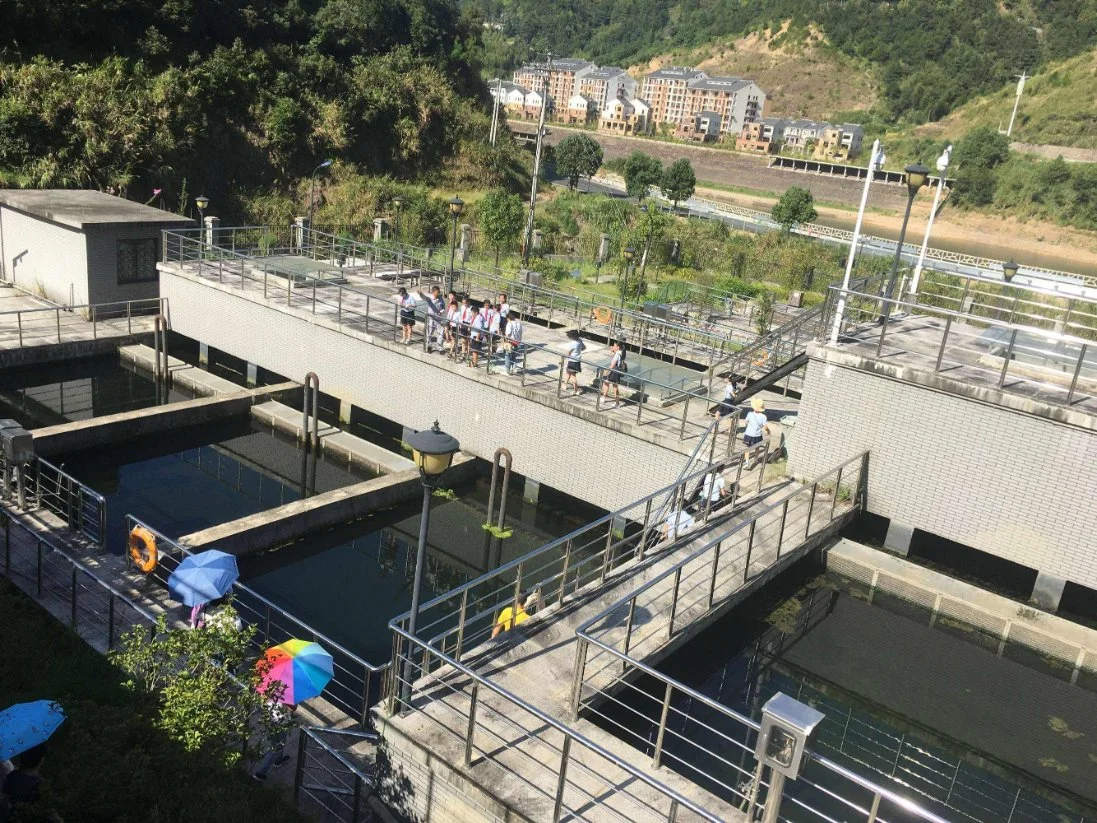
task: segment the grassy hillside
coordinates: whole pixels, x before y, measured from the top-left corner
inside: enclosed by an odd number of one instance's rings
[[[765,112],[768,116],[830,118],[836,113],[868,110],[878,102],[878,84],[870,67],[843,54],[829,44],[821,32],[811,27],[801,32],[790,32],[790,24],[786,20],[778,30],[767,30],[695,48],[669,52],[630,67],[630,73],[638,77],[665,65],[688,65],[702,68],[711,74],[747,77],[758,83],[767,93]]]
[[[1027,143],[1097,149],[1097,47],[1078,56],[1046,66],[1027,81],[1012,134],[1012,140]],[[911,129],[908,134],[913,137],[957,139],[971,129],[981,126],[1005,128],[1008,124],[1015,96],[1015,85],[1010,83],[993,93],[972,100],[942,120]]]
[[[666,53],[725,47],[729,42],[790,23],[790,37],[817,30],[836,51],[863,66],[871,66],[878,81],[876,113],[889,123],[918,123],[941,118],[973,98],[1000,88],[1019,68],[1036,69],[1049,61],[1071,57],[1097,45],[1097,0],[1056,0],[1052,3],[1029,0],[901,0],[892,3],[867,0],[821,3],[816,0],[768,0],[764,3],[745,3],[740,0],[557,0],[549,5],[537,0],[461,0],[470,13],[501,24],[511,43],[580,56],[605,64],[637,66]]]

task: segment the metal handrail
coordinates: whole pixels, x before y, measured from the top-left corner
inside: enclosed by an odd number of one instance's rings
[[[328,314],[335,314],[334,322],[341,328],[348,319],[363,322],[365,332],[370,334],[370,325],[379,326],[394,333],[399,327],[399,308],[395,302],[346,285],[332,285],[306,275],[299,275],[300,285],[294,287],[292,280],[287,279],[285,290],[285,303],[291,307],[295,296],[316,314],[319,306],[326,309]],[[239,262],[239,271],[226,274],[218,268],[218,279],[232,282],[238,279],[263,284],[264,298],[278,287],[269,286],[267,269],[263,268],[263,277],[248,272],[248,266],[262,266],[261,260],[184,237],[165,232],[165,249],[174,248],[173,260],[184,262],[189,260],[184,249],[189,243],[198,251],[208,249]],[[679,440],[685,439],[687,430],[695,433],[698,425],[688,421],[689,399],[708,404],[709,394],[703,389],[692,389],[645,378],[639,378],[641,398],[637,405],[637,423],[641,422],[645,409],[650,413],[654,407],[645,400],[645,390],[657,387],[668,397],[685,401],[680,412],[662,414],[664,418],[679,421]],[[523,347],[522,380],[525,386],[527,372],[526,361],[530,353],[544,352],[543,348],[527,345]],[[391,308],[391,318],[378,318],[369,313],[372,302]],[[365,312],[347,305],[343,295],[356,295],[365,301]],[[208,261],[201,257],[195,257],[199,264],[219,266],[224,260],[216,259]],[[442,325],[450,325],[447,319],[427,312],[429,318]],[[561,366],[555,393],[560,396],[564,371]],[[564,354],[551,354],[562,366],[568,356]],[[416,332],[425,347],[428,342],[427,334]],[[485,358],[488,372],[492,369],[491,358]],[[698,381],[703,382],[704,374],[697,373]],[[600,395],[596,410],[601,411]]]
[[[19,314],[50,313],[62,311],[71,313],[81,309],[99,309],[112,306],[130,306],[147,303],[155,305],[158,309],[167,298],[162,297],[144,298],[122,301],[112,301],[101,303],[90,303],[67,306],[51,306],[35,308],[13,309],[0,311],[0,317]]]
[[[612,541],[614,525],[630,521],[640,524],[644,535],[658,522],[653,516],[656,510],[656,501],[667,498],[681,499],[692,484],[701,482],[711,469],[706,466],[613,512],[601,517],[514,559],[422,604],[420,608],[421,616],[438,606],[460,601],[465,605],[460,609],[458,625],[445,630],[447,635],[457,631],[464,641],[466,624],[477,616],[468,614],[469,598],[487,583],[504,579],[515,573],[515,581],[504,583],[506,589],[517,594],[523,586],[537,588],[553,582],[560,575],[555,573],[544,579],[529,580],[525,572],[533,564],[562,550],[567,551],[580,538],[607,527],[610,536],[604,540],[606,547],[600,552],[607,555],[614,552],[620,544]],[[456,613],[452,612],[420,626],[420,632],[434,629]],[[743,451],[728,463],[729,468],[742,465],[751,453]],[[406,623],[410,617],[410,611],[393,618],[392,623]],[[604,557],[598,568],[605,568],[608,563]],[[643,558],[643,539],[637,554]],[[631,538],[622,538],[621,543],[628,542]],[[436,634],[430,642],[440,639]],[[564,596],[561,586],[560,600]],[[460,646],[456,654],[460,658]],[[592,562],[597,556],[586,560]]]
[[[561,810],[560,799],[568,783],[567,774],[570,761],[570,741],[574,741],[587,751],[602,758],[671,801],[671,810],[666,816],[670,823],[676,819],[679,808],[687,809],[710,823],[721,823],[721,820],[665,784],[649,776],[594,741],[439,650],[404,630],[395,618],[388,625],[397,637],[420,648],[424,658],[431,657],[472,681],[479,687],[487,689],[535,718],[543,724],[562,734],[564,739],[562,760],[559,765],[546,766],[546,770],[558,775],[556,821]],[[466,744],[466,751],[473,746],[476,727],[475,712],[473,707]],[[482,752],[485,758],[494,760],[492,752]],[[409,651],[409,658],[418,653]],[[411,709],[415,708],[413,699]]]
[[[106,539],[107,503],[105,497],[73,476],[41,457],[36,457],[32,463],[33,471],[27,474],[28,491],[33,493],[36,507],[47,509],[57,515],[74,531],[85,536],[100,550],[105,549]],[[90,501],[90,509],[84,504]]]
[[[113,648],[115,636],[116,602],[120,602],[131,608],[152,625],[156,623],[156,616],[132,598],[98,575],[96,571],[68,555],[66,551],[51,539],[34,530],[9,513],[3,512],[0,516],[3,520],[4,538],[4,575],[11,578],[13,549],[10,529],[13,524],[23,530],[35,543],[36,550],[35,571],[35,584],[38,597],[42,596],[44,579],[48,579],[48,574],[45,570],[43,547],[49,548],[48,555],[51,560],[61,560],[72,569],[71,581],[67,588],[69,599],[70,628],[79,633],[78,572],[89,578],[100,588],[108,592],[107,615],[107,648]]]
[[[138,306],[137,317],[165,311],[166,298],[144,298],[135,300],[71,306],[58,306],[7,310],[0,313],[0,317],[14,315],[19,348],[26,346],[26,337],[40,338],[45,337],[55,340],[59,345],[62,341],[62,314],[71,314],[78,309],[86,310],[88,317],[80,319],[79,323],[90,323],[93,338],[98,337],[99,323],[125,318],[127,335],[133,333],[134,306]],[[53,322],[44,328],[37,315],[53,314]],[[124,307],[124,311],[120,309],[112,309],[112,307]],[[150,304],[147,308],[140,304]]]
[[[233,583],[234,603],[238,613],[245,609],[251,612],[254,618],[252,622],[259,628],[264,642],[269,642],[273,626],[277,628],[276,615],[285,618],[316,641],[322,643],[329,653],[334,651],[361,667],[366,674],[360,678],[336,660],[335,676],[323,694],[334,704],[363,725],[368,724],[369,710],[375,702],[373,695],[376,676],[387,670],[391,661],[380,664],[370,663],[306,622],[295,616],[238,580]],[[196,553],[133,515],[129,514],[125,516],[127,533],[137,526],[148,529],[157,539],[159,559],[154,575],[166,588],[167,582],[164,566],[166,560],[175,560],[165,546],[182,556],[189,556]],[[333,693],[336,686],[361,698],[360,706],[351,703],[348,699]],[[353,687],[340,678],[341,670],[361,681],[361,687]],[[250,606],[249,600],[257,601],[265,612]],[[377,681],[378,692],[382,685]]]
[[[300,804],[302,792],[340,820],[344,819],[339,810],[332,808],[322,800],[321,796],[333,798],[336,803],[349,813],[349,823],[356,823],[363,819],[372,819],[366,811],[366,817],[362,818],[362,790],[366,789],[365,798],[374,793],[376,782],[374,774],[367,772],[325,741],[321,735],[328,734],[353,737],[357,740],[366,740],[376,743],[379,739],[378,734],[319,727],[301,727],[297,751],[297,757],[293,788],[294,803]],[[342,784],[334,786],[307,779],[314,771],[309,764],[321,762],[308,749],[310,743],[317,746],[345,770],[345,775],[352,778],[348,786],[343,780],[344,775],[321,763],[317,768],[322,770],[323,775]]]
[[[941,341],[936,352],[933,373],[942,372],[942,365],[953,362],[991,374],[998,390],[1011,391],[1005,384],[1012,363],[1035,370],[1046,376],[1061,376],[1071,381],[1064,401],[1051,397],[1047,402],[1071,406],[1082,371],[1092,371],[1090,349],[1097,351],[1097,344],[1094,340],[1063,333],[942,308],[924,306],[899,298],[888,298],[877,295],[843,290],[839,287],[832,287],[832,291],[848,303],[838,344],[876,340],[875,356],[880,357],[893,315],[904,310],[914,316],[938,317],[946,321],[941,333]],[[1002,364],[991,369],[974,361],[945,361],[950,335],[955,335],[957,326],[963,329],[964,325],[984,331],[991,328],[1002,331],[1002,342],[989,341],[979,356],[1001,354]],[[1071,354],[1072,358],[1059,361],[1065,368],[1056,370],[1039,363],[1028,363],[1015,359],[1015,355],[1026,353],[1026,343],[1017,344],[1018,335],[1037,335],[1044,343],[1063,347],[1058,353],[1045,346],[1036,351],[1036,355]],[[868,322],[857,323],[852,317],[860,312],[852,300],[860,300],[869,307],[863,311]],[[963,344],[953,344],[953,350]]]

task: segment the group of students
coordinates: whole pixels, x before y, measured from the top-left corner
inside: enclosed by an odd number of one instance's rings
[[[615,340],[611,344],[611,359],[601,384],[601,395],[608,402],[611,389],[615,402],[612,408],[621,406],[620,383],[623,375],[628,372],[626,357],[627,352],[623,342]],[[566,333],[570,342],[565,361],[565,384],[572,389],[572,395],[579,395],[583,390],[578,383],[578,376],[582,369],[582,355],[586,347],[577,330],[571,330]]]
[[[444,300],[439,286],[433,286],[428,294],[418,289],[417,294],[426,304],[426,345],[428,353],[435,351],[466,359],[470,367],[478,367],[481,356],[492,357],[500,350],[503,354],[504,368],[509,375],[515,372],[523,336],[523,325],[520,313],[512,309],[505,293],[499,294],[496,302],[486,299],[478,309],[467,296],[460,300],[452,290]],[[409,346],[416,321],[416,308],[419,301],[402,286],[396,295],[403,343]]]

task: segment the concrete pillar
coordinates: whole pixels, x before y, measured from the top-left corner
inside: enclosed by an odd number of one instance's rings
[[[884,542],[884,548],[892,552],[906,557],[909,553],[910,545],[915,527],[913,527],[891,520],[888,527]]]
[[[373,234],[373,241],[378,242],[384,240],[386,236],[386,220],[383,218],[375,218],[373,222],[374,229]]]
[[[460,225],[459,256],[459,260],[462,265],[467,264],[469,257],[471,245],[471,228],[470,224],[464,223]]]
[[[345,400],[340,400],[339,411],[339,421],[342,423],[350,423],[352,416],[353,404]]]
[[[249,362],[246,369],[246,382],[249,387],[253,387],[257,385],[257,365]]]
[[[296,216],[293,224],[294,232],[294,245],[297,250],[303,249],[306,243],[306,231],[309,224],[308,216]]]
[[[204,217],[204,224],[203,239],[205,243],[212,246],[216,244],[217,236],[217,231],[220,222],[220,218],[214,216]]]
[[[1038,575],[1030,600],[1039,608],[1054,612],[1058,610],[1067,580],[1042,571]]]
[[[209,361],[209,346],[205,343],[199,343],[199,362],[203,365],[208,365]]]
[[[535,503],[539,502],[540,483],[532,478],[526,477],[523,492],[523,499],[528,502]]]
[[[596,263],[603,264],[608,259],[610,246],[610,236],[607,234],[601,234]]]

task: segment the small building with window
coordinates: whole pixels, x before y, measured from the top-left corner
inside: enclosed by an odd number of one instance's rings
[[[0,190],[0,280],[65,306],[76,306],[157,297],[160,291],[156,263],[161,258],[161,230],[195,226],[194,220],[96,190]]]

